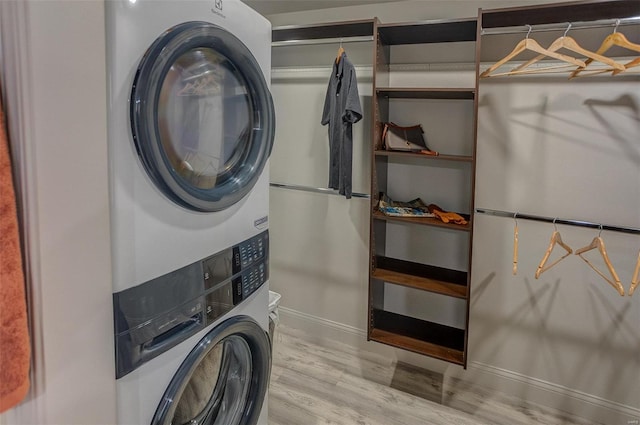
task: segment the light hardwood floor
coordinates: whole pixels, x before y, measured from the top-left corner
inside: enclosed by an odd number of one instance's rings
[[[441,376],[435,373],[390,361],[376,354],[360,352],[349,346],[333,343],[328,347],[316,345],[306,340],[304,334],[299,331],[280,325],[277,330],[274,346],[274,356],[269,396],[269,425],[447,425],[451,424],[464,425],[535,425],[539,424],[554,425],[562,424],[593,425],[593,422],[568,417],[541,407],[507,396],[469,387],[461,382],[456,382],[444,389]]]

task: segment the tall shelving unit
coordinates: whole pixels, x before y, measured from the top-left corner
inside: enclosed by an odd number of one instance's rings
[[[446,78],[433,83],[427,79],[416,84],[415,78],[404,78],[394,71],[396,49],[419,49],[431,44],[467,43],[472,56],[465,61],[475,64],[477,29],[477,19],[459,19],[400,24],[377,24],[373,103],[373,132],[371,199],[371,219],[368,339],[465,366],[467,359],[472,223],[475,164],[475,149],[477,106],[477,73],[472,69],[466,85],[447,85]],[[428,203],[436,203],[443,208],[461,213],[470,222],[465,225],[445,223],[433,218],[403,218],[386,216],[376,208],[382,192],[388,193],[395,200],[403,196],[420,197]],[[381,135],[384,122],[395,121],[401,125],[416,124],[396,121],[417,118],[424,127],[429,146],[440,152],[440,156],[427,156],[415,153],[384,151]],[[444,109],[452,112],[445,122],[436,122]]]

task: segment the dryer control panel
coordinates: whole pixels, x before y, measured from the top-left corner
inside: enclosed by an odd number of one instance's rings
[[[120,292],[113,295],[116,354],[116,378],[120,378],[208,326],[240,304],[268,280],[268,230],[252,238],[180,269]]]

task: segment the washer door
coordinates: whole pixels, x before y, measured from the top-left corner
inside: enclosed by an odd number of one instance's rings
[[[236,316],[217,326],[200,341],[181,365],[166,391],[152,421],[152,425],[255,425],[259,418],[268,387],[271,364],[271,355],[269,338],[265,332],[254,320],[247,316]]]
[[[146,52],[139,66],[132,89],[130,108],[130,117],[134,142],[139,156],[148,174],[160,191],[175,203],[192,210],[208,212],[222,210],[241,200],[253,187],[260,175],[271,152],[275,130],[275,116],[272,98],[259,65],[247,47],[233,35],[221,28],[207,22],[188,22],[173,27],[160,36]]]

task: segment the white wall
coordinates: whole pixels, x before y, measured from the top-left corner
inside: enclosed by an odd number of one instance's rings
[[[282,293],[283,322],[306,329],[312,337],[336,339],[445,373],[446,378],[458,378],[511,393],[526,399],[607,423],[622,423],[640,417],[638,332],[639,304],[635,298],[622,298],[577,257],[568,258],[536,281],[532,275],[548,243],[553,226],[520,220],[520,274],[511,277],[513,220],[476,215],[468,370],[365,341],[366,327],[368,248],[368,202],[361,200],[346,201],[335,196],[271,189],[272,289]],[[481,88],[480,125],[476,206],[640,227],[640,152],[637,78],[619,81],[597,80],[575,82],[530,78],[511,83],[483,80]],[[315,55],[314,67],[331,60],[337,46],[322,47],[305,47],[305,53],[287,54],[282,48],[274,49],[274,64],[286,78],[272,80],[280,133],[272,158],[272,176],[287,176],[289,183],[326,183],[316,172],[327,164],[322,147],[326,130],[317,123],[326,79],[310,82],[300,75]],[[482,1],[411,1],[399,4],[352,7],[270,16],[273,26],[372,18],[376,16],[385,22],[476,16],[478,7],[493,8],[534,2]],[[638,253],[638,236],[603,231],[611,259],[627,288]],[[564,239],[575,248],[588,244],[598,231],[560,226]],[[429,76],[451,86],[466,85],[468,69],[462,64],[457,72],[432,72]],[[482,52],[487,62],[503,56],[515,41],[491,40],[501,50]],[[366,181],[370,172],[366,162],[353,173]],[[313,145],[300,156],[299,142],[311,136]],[[367,154],[370,141],[362,134],[362,154]],[[344,46],[362,58],[361,45]],[[410,65],[401,78],[412,80]],[[361,72],[365,76],[368,69],[363,59]],[[603,268],[591,252],[589,258]],[[295,97],[304,87],[305,97]],[[420,79],[420,69],[412,76]]]
[[[0,2],[2,21],[2,71],[13,152],[19,172],[19,185],[25,208],[22,212],[27,240],[27,268],[29,274],[34,365],[31,392],[22,404],[4,414],[0,420],[8,424],[115,424],[115,392],[107,160],[104,16],[103,3],[92,1],[29,1],[25,2]]]

